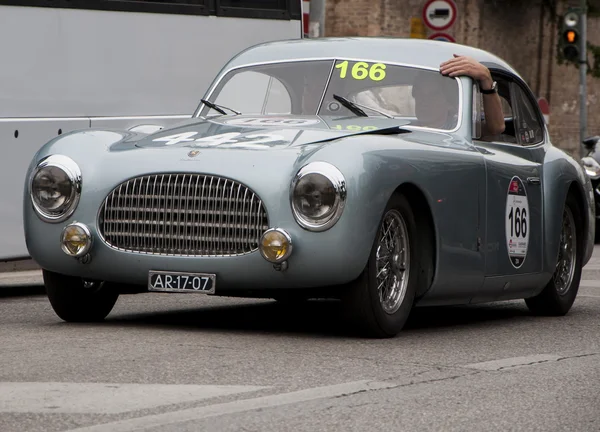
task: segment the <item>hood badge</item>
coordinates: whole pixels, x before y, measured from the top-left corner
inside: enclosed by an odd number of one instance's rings
[[[201,152],[198,150],[193,150],[188,153],[189,158],[190,157],[194,157],[196,156]]]

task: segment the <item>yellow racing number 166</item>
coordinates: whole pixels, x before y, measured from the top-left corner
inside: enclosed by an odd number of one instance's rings
[[[352,67],[350,73],[352,78],[358,80],[363,80],[367,78],[371,79],[373,81],[380,81],[384,79],[386,75],[385,68],[386,70],[386,65],[381,63],[377,63],[370,65],[365,62],[356,62]],[[336,69],[340,69],[340,78],[345,79],[348,73],[349,63],[348,61],[343,61],[335,66]]]

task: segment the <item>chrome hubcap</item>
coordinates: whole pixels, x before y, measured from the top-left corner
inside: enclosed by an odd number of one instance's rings
[[[405,223],[399,212],[391,209],[385,216],[381,228],[380,238],[376,249],[376,268],[378,291],[380,303],[384,311],[389,314],[393,314],[398,310],[404,299],[408,284],[410,261],[410,253],[407,228]]]
[[[576,253],[576,235],[574,218],[570,209],[566,207],[563,214],[563,220],[559,252],[555,272],[553,277],[556,289],[559,295],[565,295],[570,289],[575,269]]]

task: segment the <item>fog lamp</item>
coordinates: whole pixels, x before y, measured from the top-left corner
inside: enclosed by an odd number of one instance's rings
[[[61,247],[64,253],[73,257],[80,257],[85,255],[89,250],[92,244],[92,238],[89,229],[83,224],[76,222],[69,225],[64,228],[61,237]]]
[[[259,248],[263,258],[272,263],[280,263],[286,260],[291,255],[292,249],[292,243],[290,235],[280,228],[273,228],[268,230],[262,235]]]

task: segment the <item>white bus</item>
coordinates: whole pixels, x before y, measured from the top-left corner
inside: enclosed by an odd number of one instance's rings
[[[253,44],[274,40],[303,38],[302,0],[0,0],[0,209],[0,261],[28,258],[22,224],[23,190],[26,170],[31,159],[41,145],[57,135],[76,129],[95,127],[127,128],[146,123],[167,125],[191,116],[212,79],[230,57]]]

